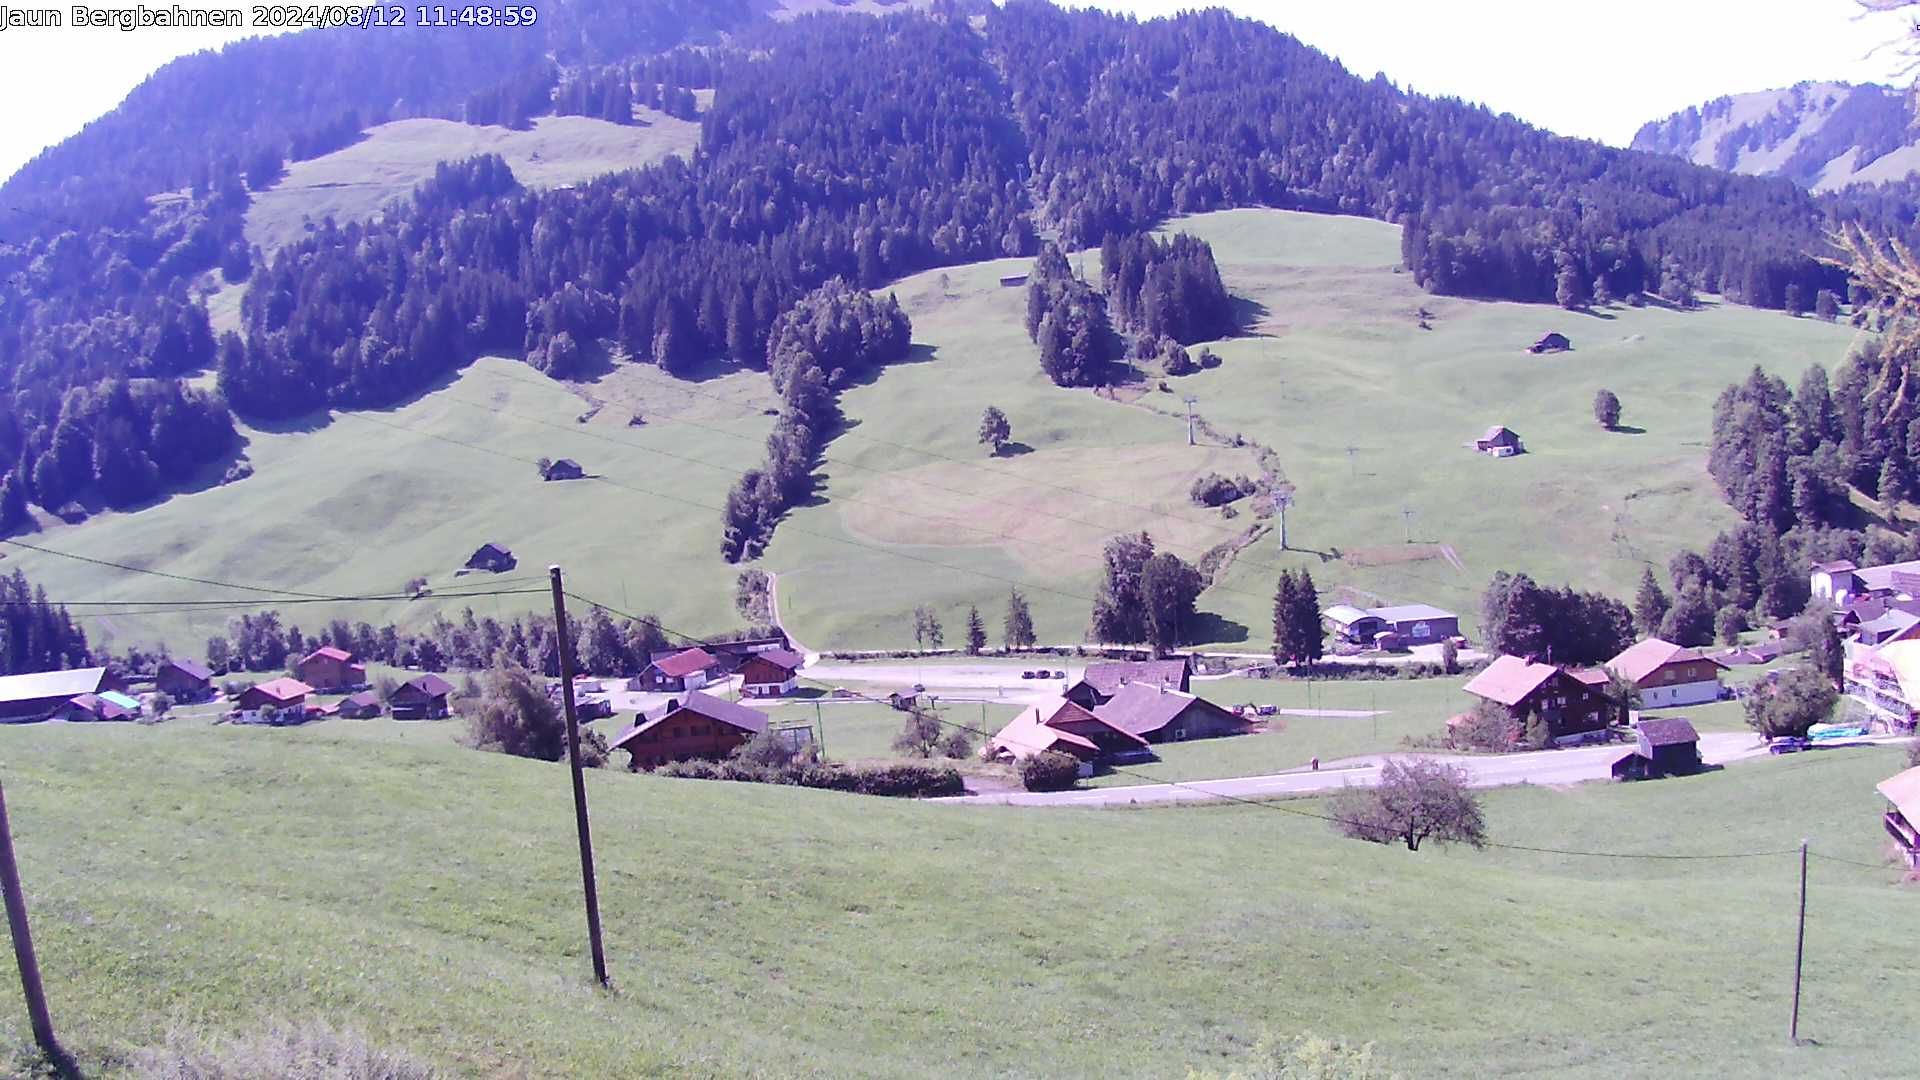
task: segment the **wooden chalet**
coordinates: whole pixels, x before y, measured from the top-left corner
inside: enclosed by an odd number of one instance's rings
[[[1092,710],[1096,716],[1107,723],[1151,743],[1174,742],[1246,733],[1250,723],[1217,704],[1191,694],[1145,683],[1129,683],[1121,688],[1110,700]]]
[[[722,758],[768,727],[767,713],[696,691],[667,701],[662,707],[637,717],[635,725],[612,741],[611,748],[629,751],[631,769],[650,770],[672,761]]]
[[[1463,687],[1467,693],[1505,709],[1516,724],[1523,727],[1531,716],[1541,716],[1555,741],[1571,741],[1606,729],[1615,707],[1604,696],[1604,675],[1599,686],[1583,680],[1564,668],[1510,655],[1501,655]]]
[[[333,646],[323,646],[306,655],[295,666],[295,673],[299,681],[320,692],[356,689],[367,685],[365,667],[356,661],[352,653]]]
[[[1085,709],[1092,709],[1112,699],[1123,686],[1136,683],[1172,689],[1185,693],[1190,689],[1191,665],[1187,657],[1179,657],[1165,660],[1096,662],[1088,664],[1080,680],[1066,690],[1064,697]]]
[[[1059,749],[1090,763],[1125,760],[1151,756],[1148,740],[1124,729],[1062,696],[1028,708],[996,734],[987,744],[988,756],[1002,760],[1013,760],[1051,749]]]
[[[1524,453],[1524,444],[1516,432],[1503,425],[1494,425],[1486,430],[1474,443],[1474,450],[1496,457],[1509,457]]]
[[[1900,850],[1902,858],[1909,870],[1920,871],[1920,765],[1906,770],[1876,785],[1876,790],[1888,800],[1889,808],[1883,816],[1883,825]]]
[[[176,658],[169,658],[161,663],[157,669],[154,681],[156,691],[165,693],[176,702],[197,702],[213,697],[212,672],[208,667],[195,661]]]
[[[366,719],[375,718],[381,715],[383,708],[379,693],[370,689],[350,695],[324,710],[324,714],[349,719]]]
[[[268,707],[279,711],[305,710],[307,697],[315,692],[313,687],[299,679],[284,677],[253,685],[243,691],[236,702],[237,710],[242,713],[257,713]]]
[[[1654,709],[1715,702],[1721,698],[1720,674],[1725,664],[1696,648],[1682,647],[1652,636],[1631,646],[1611,659],[1605,666],[1639,688],[1643,708]]]
[[[776,649],[750,654],[737,670],[742,680],[742,695],[748,697],[779,697],[791,692],[797,687],[799,670],[804,666],[805,657],[799,653],[783,649]]]
[[[403,720],[440,719],[450,715],[449,698],[454,688],[447,680],[436,674],[427,673],[409,679],[394,690],[388,704],[394,718]]]
[[[688,691],[702,689],[722,673],[723,666],[720,660],[704,648],[694,647],[662,656],[656,656],[635,680],[639,685],[630,685],[631,689],[653,691]]]

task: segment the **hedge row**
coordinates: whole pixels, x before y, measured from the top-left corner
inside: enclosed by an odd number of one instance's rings
[[[658,770],[659,775],[684,778],[779,784],[889,797],[932,797],[964,795],[964,782],[958,770],[950,765],[927,762],[900,762],[871,765],[845,765],[814,763],[783,766],[757,765],[730,759],[721,761],[694,760],[670,763]]]

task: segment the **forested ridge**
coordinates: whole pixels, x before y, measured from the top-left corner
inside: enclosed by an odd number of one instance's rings
[[[747,0],[572,1],[542,6],[537,34],[308,32],[183,59],[157,73],[117,110],[38,158],[0,189],[0,373],[13,404],[0,423],[0,527],[15,527],[29,499],[53,510],[84,491],[121,506],[155,496],[230,448],[233,410],[259,419],[392,403],[485,351],[512,354],[559,378],[610,360],[652,363],[675,375],[715,362],[765,367],[780,319],[814,289],[838,278],[855,291],[928,267],[1035,253],[1042,228],[1069,247],[1105,244],[1120,260],[1106,281],[1118,328],[1154,341],[1202,341],[1231,318],[1197,247],[1153,248],[1138,235],[1174,214],[1253,204],[1368,215],[1403,223],[1406,266],[1433,291],[1579,304],[1598,296],[1713,291],[1766,307],[1845,288],[1841,272],[1816,262],[1828,224],[1845,218],[1908,234],[1917,200],[1908,185],[1816,199],[1787,182],[1744,177],[1555,136],[1461,101],[1410,96],[1383,79],[1363,80],[1274,28],[1216,10],[1150,22],[1028,1],[944,0],[925,13],[759,20]],[[343,146],[365,125],[410,115],[518,125],[552,112],[630,121],[636,103],[701,120],[703,143],[694,155],[565,190],[526,191],[498,157],[451,164],[376,222],[331,223],[269,258],[247,247],[240,227],[251,195],[292,160]],[[1056,382],[1097,383],[1119,352],[1090,286],[1057,274]],[[799,437],[770,450],[769,466],[790,481],[833,423],[829,394],[788,410]],[[241,333],[214,342],[198,294],[217,282],[248,282]],[[729,514],[743,553],[793,494]],[[220,397],[181,390],[178,376],[212,366]],[[822,354],[804,368],[855,373],[865,361]],[[712,89],[712,106],[696,113],[693,89]]]

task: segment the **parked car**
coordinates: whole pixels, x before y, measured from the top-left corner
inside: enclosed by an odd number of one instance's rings
[[[1057,679],[1067,679],[1067,672],[1064,670],[1055,670],[1052,674],[1052,678]]]
[[[1768,747],[1769,753],[1776,755],[1804,751],[1810,749],[1813,745],[1810,740],[1802,737],[1780,737],[1771,740]]]
[[[1035,672],[1032,670],[1024,670],[1021,674],[1022,679],[1027,680],[1031,680],[1035,678]]]

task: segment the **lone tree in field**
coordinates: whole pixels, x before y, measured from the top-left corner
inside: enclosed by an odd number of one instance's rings
[[[1839,311],[1839,300],[1837,294],[1829,289],[1821,289],[1816,293],[1815,306],[1815,316],[1823,321],[1832,322],[1836,321]]]
[[[471,717],[471,740],[477,748],[548,761],[559,761],[566,753],[565,724],[558,707],[546,694],[528,669],[503,657],[501,665],[487,674],[484,696]]]
[[[987,633],[982,619],[976,605],[969,605],[966,630],[967,638],[967,650],[970,655],[978,655],[985,649],[987,642]]]
[[[1461,767],[1424,758],[1386,760],[1375,787],[1347,787],[1331,801],[1335,827],[1346,836],[1379,844],[1404,843],[1409,851],[1417,851],[1427,839],[1442,843],[1465,843],[1481,848],[1486,842],[1485,821],[1478,801],[1468,784],[1469,776]]]
[[[1011,588],[1003,624],[1003,643],[1009,651],[1030,648],[1036,643],[1036,637],[1027,601],[1017,588]]]
[[[1167,655],[1182,642],[1185,628],[1194,615],[1196,601],[1205,584],[1198,571],[1173,554],[1163,552],[1150,557],[1141,571],[1140,590],[1146,611],[1146,629],[1149,641],[1158,657]]]
[[[1610,431],[1617,427],[1621,414],[1620,401],[1612,391],[1602,388],[1596,394],[1593,404],[1594,416],[1602,427]]]
[[[1747,722],[1762,738],[1804,737],[1813,724],[1827,720],[1838,700],[1838,694],[1826,675],[1810,667],[1797,667],[1788,671],[1774,684],[1756,683],[1744,703]]]
[[[978,441],[982,444],[990,445],[992,456],[998,456],[1011,439],[1011,427],[1007,416],[996,406],[989,406],[982,415]]]

